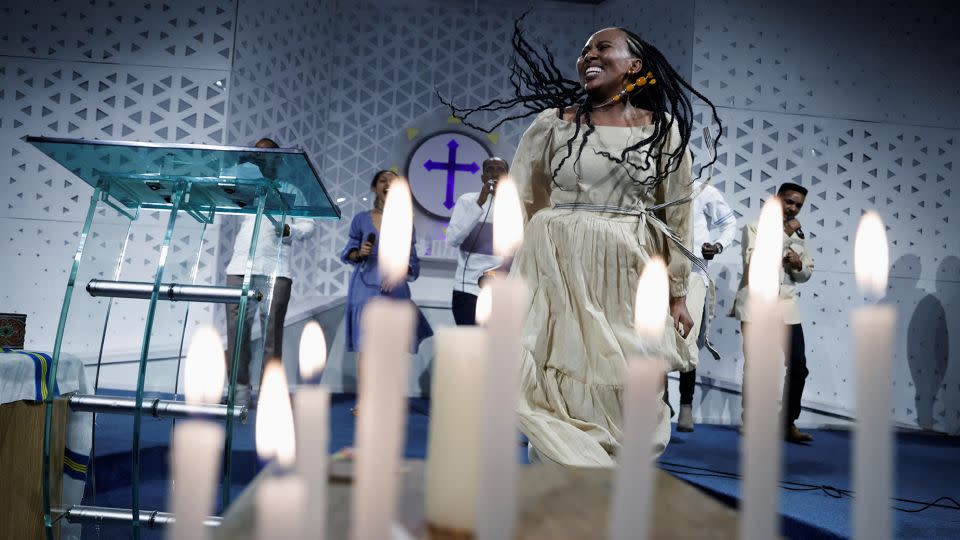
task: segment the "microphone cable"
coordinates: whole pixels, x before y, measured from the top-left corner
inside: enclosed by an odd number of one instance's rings
[[[464,264],[461,273],[461,292],[464,292],[465,284],[465,275],[469,261],[474,249],[479,241],[480,234],[475,234],[464,259]],[[485,224],[492,208],[493,204],[492,198],[495,194],[491,193],[488,202],[486,210],[483,216],[480,220],[481,227]]]

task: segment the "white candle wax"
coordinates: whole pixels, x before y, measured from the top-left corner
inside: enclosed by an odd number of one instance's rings
[[[221,425],[201,420],[182,420],[176,424],[171,443],[171,508],[175,518],[169,537],[176,540],[195,540],[209,538],[204,521],[213,512],[215,490],[219,476],[224,440],[224,429]],[[219,401],[223,388],[225,369],[224,354],[219,334],[211,327],[202,327],[192,336],[184,366],[184,390],[186,402],[191,405],[211,404]]]
[[[652,436],[657,422],[657,398],[664,372],[660,365],[660,360],[652,358],[635,358],[628,364],[623,398],[624,418],[624,432],[619,462],[619,471],[614,480],[614,490],[611,505],[612,514],[609,538],[613,540],[640,540],[648,538],[654,475]]]
[[[856,349],[856,399],[857,421],[854,433],[854,538],[877,540],[892,538],[891,502],[893,478],[893,441],[890,422],[891,396],[892,343],[896,314],[892,306],[870,306],[856,309],[851,317]]]
[[[623,439],[618,458],[619,470],[615,477],[610,528],[610,538],[614,540],[645,540],[649,533],[649,519],[653,487],[653,437],[660,408],[658,401],[664,375],[662,359],[654,357],[628,358],[625,376],[623,399]],[[669,312],[669,282],[667,270],[662,258],[656,257],[647,262],[638,281],[635,303],[634,326],[639,336],[648,346],[661,343]]]
[[[402,453],[407,411],[406,393],[409,367],[409,353],[417,319],[416,308],[409,302],[379,297],[369,301],[361,316],[362,335],[361,349],[364,355],[363,380],[360,386],[360,408],[356,432],[354,486],[351,512],[352,540],[380,540],[388,537],[397,505],[398,477],[399,462]]]
[[[761,210],[757,235],[748,271],[749,293],[746,307],[748,316],[744,337],[745,367],[743,393],[745,402],[744,419],[744,436],[741,440],[741,469],[743,473],[741,539],[774,538],[778,536],[778,509],[783,427],[778,399],[780,385],[779,368],[781,364],[786,333],[779,301],[783,251],[783,223],[782,204],[778,198],[772,196]]]
[[[484,415],[482,419],[480,468],[477,519],[477,538],[481,540],[514,538],[517,464],[518,456],[517,406],[520,372],[521,347],[520,342],[528,304],[528,288],[521,278],[497,276],[491,282],[492,310],[486,325],[490,336],[488,360],[482,383]]]
[[[307,487],[302,478],[293,474],[268,476],[258,485],[256,495],[256,523],[257,539],[262,540],[270,540],[283,539],[298,540],[306,538],[304,526],[304,516]]]
[[[745,402],[744,419],[744,435],[741,441],[741,469],[743,473],[741,539],[772,538],[779,536],[778,528],[779,480],[781,470],[783,423],[779,405],[780,371],[783,344],[786,336],[778,301],[753,297],[748,300],[747,310],[751,314],[744,338],[746,359],[743,394]]]
[[[856,401],[857,421],[854,432],[853,458],[854,502],[854,539],[888,539],[892,537],[891,499],[893,491],[894,450],[890,414],[892,401],[891,390],[893,333],[896,321],[896,310],[890,305],[862,306],[852,313],[852,328],[854,333],[856,368]],[[861,219],[855,242],[855,272],[858,286],[868,297],[879,298],[884,294],[887,284],[889,257],[885,228],[878,214],[869,210]]]
[[[306,514],[306,530],[311,531],[312,538],[322,540],[325,536],[326,526],[327,461],[329,430],[330,393],[325,387],[301,385],[294,396],[295,406],[295,419],[297,443],[297,471],[307,485]]]
[[[488,342],[486,331],[478,327],[454,327],[439,329],[435,335],[435,359],[432,380],[429,440],[426,468],[426,492],[425,513],[428,523],[443,529],[467,532],[475,531],[478,472],[479,468],[481,404],[483,373],[488,360],[487,353]]]
[[[221,458],[223,450],[224,430],[222,426],[211,422],[196,420],[180,420],[174,430],[172,444],[172,463],[173,476],[170,492],[172,496],[172,510],[176,521],[172,524],[169,537],[174,540],[201,540],[209,537],[203,521],[213,512],[214,494],[220,470]]]

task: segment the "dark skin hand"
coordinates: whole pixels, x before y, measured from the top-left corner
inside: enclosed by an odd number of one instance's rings
[[[784,266],[789,270],[798,271],[802,270],[802,261],[800,257],[796,252],[792,250],[788,250],[786,254],[783,259]]]
[[[792,235],[802,227],[799,221],[796,217],[789,219],[784,222],[784,233],[788,236]]]
[[[692,329],[694,322],[686,307],[686,299],[684,295],[677,297],[671,297],[670,302],[670,313],[682,337],[686,338]]]
[[[796,217],[804,205],[805,201],[805,195],[795,191],[789,190],[779,195],[783,206],[784,222],[783,230],[788,237],[792,235],[801,228],[801,224]],[[799,255],[792,250],[788,250],[783,259],[784,266],[787,270],[798,271],[802,270],[802,261]]]
[[[704,243],[701,248],[702,257],[706,260],[712,260],[717,254],[721,253],[722,249],[721,245],[718,243],[711,244],[709,243]]]
[[[487,201],[489,197],[495,194],[496,184],[499,179],[507,174],[508,168],[506,162],[498,158],[490,158],[483,162],[481,179],[483,186],[479,194],[477,201],[478,206],[482,207]]]
[[[387,172],[380,175],[371,189],[375,196],[374,207],[371,213],[371,220],[375,228],[379,231],[381,225],[383,214],[383,208],[388,191],[390,183],[397,178],[396,174],[391,172]],[[371,242],[363,241],[358,249],[352,251],[348,254],[348,258],[354,262],[358,262],[370,256],[374,247]]]
[[[363,259],[368,257],[371,255],[373,248],[373,244],[367,241],[363,241],[357,253],[358,253],[358,259]]]
[[[494,179],[489,181],[485,181],[481,190],[478,197],[477,202],[478,206],[483,207],[486,203],[489,197],[495,193],[496,182]]]

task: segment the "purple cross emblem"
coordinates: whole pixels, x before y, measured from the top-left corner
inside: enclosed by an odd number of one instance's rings
[[[459,145],[454,138],[447,143],[449,149],[448,156],[448,161],[445,163],[428,160],[423,164],[427,171],[444,170],[447,172],[446,179],[446,197],[443,204],[448,209],[452,209],[455,203],[454,199],[455,177],[456,172],[469,172],[475,175],[480,169],[476,162],[472,162],[468,164],[462,164],[456,163],[456,156]]]

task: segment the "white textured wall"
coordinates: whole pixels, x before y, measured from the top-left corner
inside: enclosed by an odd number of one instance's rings
[[[954,55],[960,46],[955,30],[958,10],[951,2],[899,3],[805,1],[789,3],[762,3],[742,0],[696,2],[692,82],[718,106],[726,131],[714,180],[743,223],[756,219],[763,201],[783,181],[798,182],[811,190],[800,217],[817,265],[812,281],[800,287],[810,374],[804,400],[811,406],[847,415],[854,415],[854,368],[849,326],[850,308],[862,302],[854,282],[852,258],[856,226],[863,210],[876,208],[889,228],[891,271],[887,301],[897,305],[899,318],[893,389],[896,421],[923,426],[951,432],[960,431],[960,303],[960,229],[955,216],[957,175],[953,165],[960,162],[960,68]],[[722,384],[739,381],[742,368],[738,322],[723,316],[730,304],[742,271],[739,246],[729,246],[713,267],[720,291],[715,340],[725,355],[719,364],[703,354],[700,375],[715,378]],[[739,412],[721,392],[706,396],[705,417],[735,420]]]
[[[28,313],[27,348],[51,350],[67,277],[92,190],[20,138],[26,135],[190,143],[222,144],[225,140],[227,89],[230,77],[236,10],[234,2],[178,0],[150,3],[106,2],[58,2],[13,0],[0,7],[0,154],[0,201],[0,249],[5,255],[0,302],[4,311]],[[158,254],[152,249],[164,228],[167,215],[148,211],[133,229],[124,263],[122,279],[150,279]],[[128,355],[138,353],[147,303],[127,301],[113,310],[107,348]],[[174,239],[171,261],[175,267],[186,260],[185,253],[198,251],[200,226],[183,220]],[[154,336],[154,350],[177,348],[180,331],[168,328]],[[187,308],[168,305],[158,308],[158,316],[183,324]],[[122,241],[125,232],[102,229],[94,242]],[[195,322],[210,320],[210,307],[198,307],[189,314]],[[199,272],[199,282],[211,282],[213,275],[209,266]],[[72,343],[85,350],[93,340],[79,336]],[[128,377],[124,373],[111,382],[123,385]],[[209,233],[205,250],[215,248]],[[91,328],[102,326],[102,321],[89,321]]]
[[[352,215],[368,208],[368,178],[375,169],[397,165],[396,142],[406,129],[439,107],[434,88],[466,105],[507,94],[505,71],[513,18],[527,8],[509,2],[287,1],[271,6],[244,1],[109,5],[105,3],[7,2],[0,12],[0,151],[8,158],[0,162],[0,241],[5,254],[4,282],[18,284],[0,291],[3,311],[29,312],[28,347],[49,348],[78,229],[91,190],[18,139],[27,134],[155,141],[248,144],[265,135],[305,149],[320,168],[333,197],[343,199],[344,221],[324,224],[296,255],[292,313],[301,313],[345,293],[350,273],[336,258]],[[878,4],[868,1],[765,3],[744,0],[635,3],[609,0],[598,7],[537,1],[525,24],[534,39],[548,43],[562,65],[571,65],[590,31],[610,24],[631,28],[662,49],[675,66],[718,106],[727,131],[714,179],[744,222],[755,217],[763,200],[781,181],[797,181],[812,189],[802,219],[818,265],[813,281],[801,288],[811,374],[806,395],[810,406],[852,415],[852,371],[847,309],[857,302],[850,259],[856,223],[863,209],[876,207],[890,227],[892,271],[888,300],[899,306],[895,384],[897,420],[955,433],[960,427],[959,239],[954,213],[960,120],[957,8],[948,2]],[[700,373],[720,386],[737,388],[743,363],[736,322],[721,316],[714,337],[725,356],[721,363],[705,358]],[[133,231],[129,275],[148,273],[154,255],[145,242],[162,228],[161,216],[150,216]],[[236,229],[229,223],[208,235],[202,280],[212,281],[228,257]],[[723,313],[728,307],[741,272],[738,246],[730,246],[714,266]],[[735,420],[739,411],[724,392],[705,393],[705,417]],[[136,305],[119,308],[112,343],[120,344],[141,323]],[[527,122],[512,122],[498,132],[507,147],[515,145]],[[417,294],[435,300],[447,294],[441,279]],[[215,311],[200,309],[189,316],[211,321]],[[703,141],[692,141],[700,159]],[[184,247],[197,236],[183,234]]]

